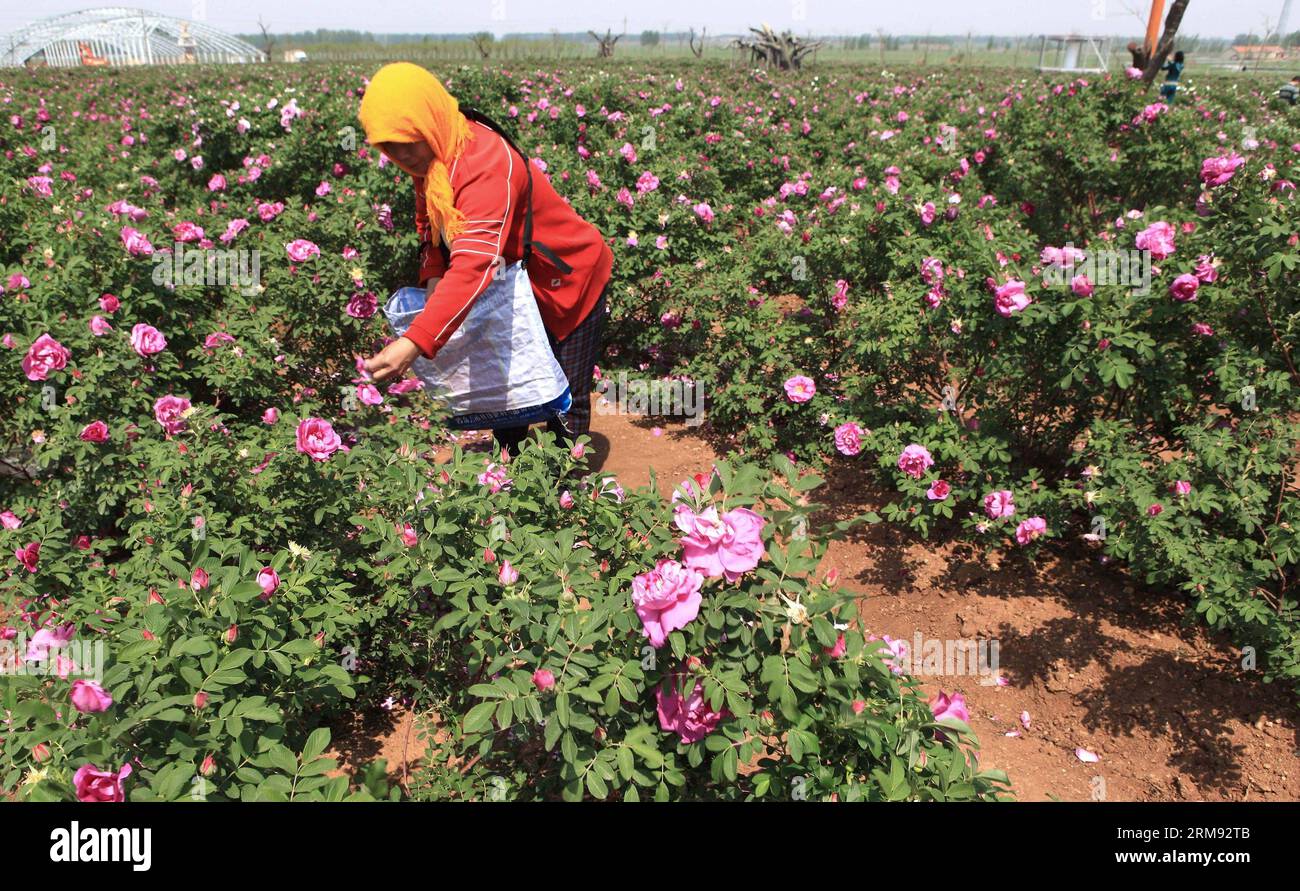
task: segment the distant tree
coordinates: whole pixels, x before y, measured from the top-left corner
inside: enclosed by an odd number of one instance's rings
[[[588,34],[598,43],[598,55],[602,58],[608,58],[612,57],[615,45],[625,34],[615,35],[612,34],[612,29],[607,29],[606,33],[603,37],[594,31],[588,31]]]
[[[480,32],[472,34],[470,38],[480,55],[481,59],[486,60],[490,58],[495,38],[493,34],[489,32]]]
[[[272,59],[275,40],[270,34],[267,27],[259,15],[258,24],[263,40],[263,49],[267,56],[268,60]]]
[[[640,37],[640,45],[647,48],[656,47],[660,44],[661,36],[660,31],[650,30],[642,30]]]
[[[1178,29],[1184,16],[1189,0],[1174,0],[1166,17],[1163,31],[1155,47],[1155,51],[1144,67],[1143,79],[1144,83],[1151,84],[1155,79],[1173,48]]]
[[[689,36],[689,45],[693,54],[697,59],[702,58],[707,38],[707,28],[703,29],[701,36],[697,44],[694,28],[691,28]]]

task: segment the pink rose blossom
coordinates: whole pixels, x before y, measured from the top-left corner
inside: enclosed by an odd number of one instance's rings
[[[104,688],[94,681],[80,679],[73,682],[70,693],[71,704],[80,712],[85,713],[99,713],[105,711],[113,705],[113,698]]]
[[[995,289],[995,309],[1002,316],[1009,317],[1014,313],[1024,310],[1033,301],[1025,292],[1025,282],[1013,279]]]
[[[656,691],[657,709],[661,730],[677,733],[682,743],[691,744],[699,741],[712,732],[727,713],[713,711],[704,696],[702,684],[696,679],[689,695],[684,695],[684,681],[689,682],[694,679],[683,679],[679,674],[668,676]]]
[[[187,425],[184,415],[192,406],[189,399],[168,394],[156,400],[154,406],[155,418],[168,434],[174,435],[183,431]]]
[[[73,782],[77,799],[81,802],[122,802],[126,800],[122,781],[131,775],[133,769],[128,762],[115,772],[101,770],[90,762],[78,768],[73,777]]]
[[[286,251],[290,258],[296,262],[303,262],[319,255],[320,251],[318,246],[312,242],[304,239],[297,239],[285,245]]]
[[[23,371],[28,379],[34,381],[44,381],[50,372],[64,369],[71,356],[70,351],[47,333],[40,336],[32,344],[22,362]]]
[[[847,422],[837,426],[834,431],[834,439],[837,450],[842,454],[848,456],[855,456],[861,452],[861,439],[864,432],[860,426],[854,422]]]
[[[735,508],[719,517],[716,508],[711,506],[698,514],[680,503],[675,510],[675,523],[685,535],[679,540],[683,547],[683,562],[687,568],[698,570],[711,579],[722,574],[729,581],[735,581],[744,573],[755,568],[766,553],[760,535],[766,520],[748,508]]]
[[[139,356],[146,357],[157,354],[166,348],[167,341],[163,334],[152,326],[144,323],[137,323],[132,329],[130,340],[132,346]]]
[[[84,427],[78,437],[83,441],[99,443],[105,442],[109,437],[109,430],[106,423],[101,420],[96,420]]]
[[[643,633],[656,649],[664,645],[670,632],[684,627],[697,616],[702,600],[700,591],[704,578],[700,573],[669,559],[661,559],[653,570],[636,576],[632,584],[632,598],[636,612],[643,624]]]
[[[308,417],[299,422],[296,433],[296,446],[298,451],[308,455],[315,461],[325,461],[342,447],[341,439],[328,421],[320,418]]]
[[[986,495],[983,502],[986,515],[993,519],[1003,518],[1013,516],[1015,512],[1014,495],[1010,490],[999,490]]]
[[[1197,298],[1197,294],[1200,284],[1200,280],[1195,274],[1185,273],[1176,277],[1170,285],[1169,291],[1174,300],[1181,302],[1194,302]]]
[[[1022,545],[1027,544],[1046,532],[1046,521],[1041,517],[1034,516],[1022,521],[1017,527],[1015,535],[1017,542]]]
[[[256,576],[256,581],[263,591],[261,598],[265,600],[275,593],[281,583],[280,577],[273,567],[263,567]]]
[[[897,461],[897,466],[905,473],[915,479],[920,479],[928,468],[934,464],[931,454],[923,445],[913,443],[904,448]]]
[[[787,396],[791,402],[802,403],[809,401],[816,392],[816,385],[812,379],[803,375],[794,375],[785,382],[784,387]]]

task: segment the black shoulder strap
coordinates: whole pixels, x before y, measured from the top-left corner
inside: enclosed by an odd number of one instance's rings
[[[571,266],[563,261],[546,245],[533,239],[532,178],[532,163],[504,129],[489,117],[475,109],[463,106],[461,110],[467,119],[477,122],[491,129],[503,138],[509,147],[519,155],[525,167],[527,179],[525,202],[523,237],[523,264],[526,268],[534,250],[544,257],[564,275],[573,271]]]

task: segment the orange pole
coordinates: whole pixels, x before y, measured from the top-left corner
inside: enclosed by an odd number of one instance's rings
[[[1154,54],[1159,34],[1161,20],[1164,10],[1164,0],[1152,0],[1152,3],[1147,26],[1145,46],[1148,57]]]

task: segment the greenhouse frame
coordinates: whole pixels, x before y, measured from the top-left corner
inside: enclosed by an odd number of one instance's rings
[[[74,12],[41,20],[0,39],[0,67],[46,65],[54,67],[251,63],[265,61],[267,55],[251,44],[199,21],[187,20],[139,9],[113,7]]]

